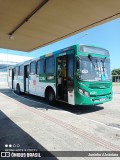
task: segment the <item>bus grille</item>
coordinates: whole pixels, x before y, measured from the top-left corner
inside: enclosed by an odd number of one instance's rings
[[[95,84],[91,84],[90,83],[89,88],[94,89],[105,89],[110,87],[111,85],[111,83],[93,83]]]

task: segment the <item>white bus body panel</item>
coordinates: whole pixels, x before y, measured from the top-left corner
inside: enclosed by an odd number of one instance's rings
[[[56,95],[56,89],[55,85],[56,87],[55,83],[41,82],[39,82],[39,75],[30,75],[29,78],[29,93],[35,95],[43,97],[45,97],[45,91],[48,86],[52,87]]]
[[[74,105],[75,105],[75,99],[74,94],[74,90],[72,91],[68,91],[68,103]]]
[[[28,78],[24,79],[26,80],[26,92],[29,92],[29,79]]]
[[[37,88],[36,83],[36,75],[29,75],[29,93],[35,95],[36,95],[36,86]]]

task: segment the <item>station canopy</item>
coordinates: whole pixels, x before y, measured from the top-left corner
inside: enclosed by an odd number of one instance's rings
[[[120,0],[0,0],[0,48],[4,48],[8,49],[24,51],[31,51],[35,49],[39,48],[68,37],[86,30],[117,18],[120,16]]]

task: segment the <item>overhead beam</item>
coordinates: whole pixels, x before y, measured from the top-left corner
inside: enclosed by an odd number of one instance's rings
[[[15,50],[26,51],[28,52],[33,50],[63,39],[86,30],[97,26],[118,18],[120,17],[120,0],[62,0],[4,0],[0,0],[0,21],[1,19],[0,26],[0,48],[12,49]],[[14,40],[12,39],[13,34]]]
[[[11,36],[18,30],[18,29],[24,25],[24,23],[28,22],[31,18],[31,17],[35,16],[33,15],[37,13],[35,12],[37,12],[50,0],[43,0],[42,4],[41,2],[40,5],[37,6],[25,19],[19,24],[9,33],[7,34]]]

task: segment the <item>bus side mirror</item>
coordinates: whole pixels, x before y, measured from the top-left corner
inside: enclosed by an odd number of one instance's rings
[[[76,76],[79,81],[81,78],[81,76],[80,71],[77,71]]]
[[[79,81],[81,79],[80,68],[80,58],[78,57],[76,57],[76,77]]]

